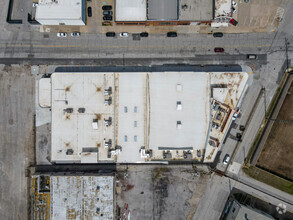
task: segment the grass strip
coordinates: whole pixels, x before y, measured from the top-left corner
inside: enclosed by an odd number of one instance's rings
[[[252,147],[251,147],[247,156],[245,160],[245,164],[250,163],[252,157],[259,143],[261,136],[262,138],[262,133],[263,133],[269,118],[278,100],[280,94],[284,85],[289,74],[286,72],[283,77],[281,82],[274,95],[271,102],[269,107],[258,131],[253,143]]]
[[[250,167],[245,166],[244,168],[243,166],[243,171],[249,176],[254,179],[269,185],[282,191],[293,195],[293,183],[289,181],[270,173],[264,170],[258,168],[254,166],[248,166]]]

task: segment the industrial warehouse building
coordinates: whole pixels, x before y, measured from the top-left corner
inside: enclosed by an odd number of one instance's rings
[[[101,162],[136,163],[155,161],[188,160],[195,160],[199,162],[213,162],[231,122],[232,116],[246,84],[248,76],[246,72],[218,72],[214,73],[204,72],[99,72],[67,73],[57,72],[52,74],[50,78],[42,78],[39,82],[39,102],[40,106],[51,109],[51,152],[50,156],[51,162],[62,163],[97,163]]]
[[[211,21],[214,19],[215,7],[215,0],[197,0],[193,1],[185,0],[142,0],[138,1],[134,0],[115,0],[115,22],[126,22],[125,24],[133,22],[141,22],[152,23],[156,24],[156,21],[166,24],[166,22],[171,21],[176,22],[193,21],[197,22],[206,21]],[[231,8],[231,2],[232,1],[228,0],[225,4],[229,5]]]
[[[114,219],[115,213],[115,187],[114,176],[109,175],[107,176],[60,176],[38,175],[33,175],[31,181],[32,189],[32,213],[33,219],[46,219],[50,220],[71,219]]]
[[[231,19],[232,13],[232,0],[193,0],[195,1],[186,0],[115,0],[113,6],[116,10],[113,10],[116,24],[121,25],[198,25],[202,23],[222,23],[227,20]],[[86,4],[85,0],[39,0],[38,5],[36,8],[36,14],[35,18],[41,25],[72,25],[81,26],[86,24]]]
[[[85,5],[85,0],[40,0],[38,1],[38,5],[36,8],[36,14],[35,18],[40,24],[45,25],[85,25],[86,17],[85,12],[86,14]]]

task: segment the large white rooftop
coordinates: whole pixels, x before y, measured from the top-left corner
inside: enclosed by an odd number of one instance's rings
[[[146,0],[116,0],[115,3],[115,17],[116,21],[146,21],[147,17],[146,16]]]
[[[145,162],[151,160],[174,159],[193,159],[202,160],[204,152],[206,152],[205,162],[212,162],[218,149],[218,145],[209,145],[210,138],[215,139],[217,143],[221,142],[234,110],[240,98],[248,77],[244,72],[231,73],[183,72],[170,72],[108,73],[55,73],[51,75],[52,95],[51,105],[52,111],[52,137],[51,160],[58,162],[70,162],[93,163],[106,161],[119,162]],[[223,116],[219,122],[215,121],[214,109]],[[221,125],[219,129],[212,128],[211,125],[217,123]],[[46,85],[39,91],[48,94]],[[222,114],[216,105],[222,105]]]
[[[38,1],[38,5],[36,8],[36,20],[40,22],[41,24],[46,25],[58,25],[62,24],[69,25],[85,25],[85,0],[40,0]]]
[[[95,163],[99,160],[107,160],[107,151],[103,147],[103,139],[113,139],[114,133],[113,127],[106,127],[103,122],[103,119],[111,117],[114,118],[114,109],[113,105],[104,105],[104,88],[109,86],[113,88],[113,74],[107,74],[107,78],[104,74],[87,73],[79,74],[71,74],[56,73],[51,76],[52,86],[52,145],[51,160],[56,161],[80,161],[84,158],[91,158],[87,162]],[[97,124],[97,128],[93,127]],[[92,160],[94,156],[96,159]]]
[[[183,72],[165,72],[163,73],[155,73],[151,74],[149,79],[150,91],[150,124],[149,147],[154,150],[154,157],[158,159],[162,157],[162,151],[159,151],[159,148],[170,150],[179,150],[185,148],[191,150],[204,149],[209,120],[209,115],[207,110],[209,107],[209,75],[205,73]]]

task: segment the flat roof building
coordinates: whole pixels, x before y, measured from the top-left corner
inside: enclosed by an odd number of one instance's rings
[[[148,0],[147,15],[148,20],[178,20],[178,0]]]
[[[181,21],[184,23],[184,21],[210,21],[214,19],[214,0],[196,0],[192,1],[188,0],[180,0],[182,1],[174,0],[142,0],[138,1],[134,0],[115,0],[115,21],[123,23],[124,21],[127,25],[127,22],[151,23],[155,24],[158,20],[158,24],[166,22],[171,21],[175,24]]]
[[[115,215],[115,191],[114,176],[60,176],[34,175],[32,178],[32,213],[33,219],[49,219],[53,220],[68,219],[114,219]]]
[[[39,98],[40,106],[50,107],[52,112],[51,133],[51,161],[60,163],[64,162],[83,163],[113,162],[126,163],[138,163],[150,161],[175,160],[181,160],[185,159],[209,162],[213,161],[228,128],[235,108],[245,87],[248,76],[245,72],[228,73],[224,72],[211,73],[205,72],[175,72],[125,72],[121,73],[111,72],[71,73],[53,73],[50,79],[42,78],[39,83]],[[48,92],[48,88],[51,88],[51,96]],[[51,103],[47,102],[51,98]]]
[[[115,17],[116,21],[146,21],[146,0],[138,0],[140,1],[134,0],[116,0],[115,5]]]
[[[247,206],[241,204],[237,201],[235,200],[231,200],[232,204],[227,215],[225,219],[228,220],[240,220],[247,219],[266,220],[272,220],[276,218],[274,218],[266,213],[263,212],[257,209]]]
[[[45,25],[85,25],[86,18],[85,17],[85,0],[40,0],[38,1],[38,5],[36,8],[36,14],[35,18],[40,24]]]

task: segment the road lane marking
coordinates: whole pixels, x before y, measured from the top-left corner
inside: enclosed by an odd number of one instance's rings
[[[151,48],[158,49],[167,48],[174,49],[179,48],[183,48],[185,47],[190,48],[190,46],[162,46],[156,45],[150,46],[136,45],[131,46],[131,45],[122,46],[108,45],[110,46],[92,45],[44,45],[40,45],[20,44],[0,44],[0,46],[5,47],[3,48],[16,47],[23,47],[27,48],[31,47],[36,48],[105,48],[103,49],[112,48],[132,48],[143,49],[143,48],[147,49]],[[247,47],[248,48],[253,47],[262,48],[266,47],[270,47],[270,44],[258,45],[253,45],[247,44],[249,45],[233,45],[221,46],[224,48],[243,48]],[[206,45],[208,46],[198,46],[194,48],[212,48],[215,46],[210,46]]]

